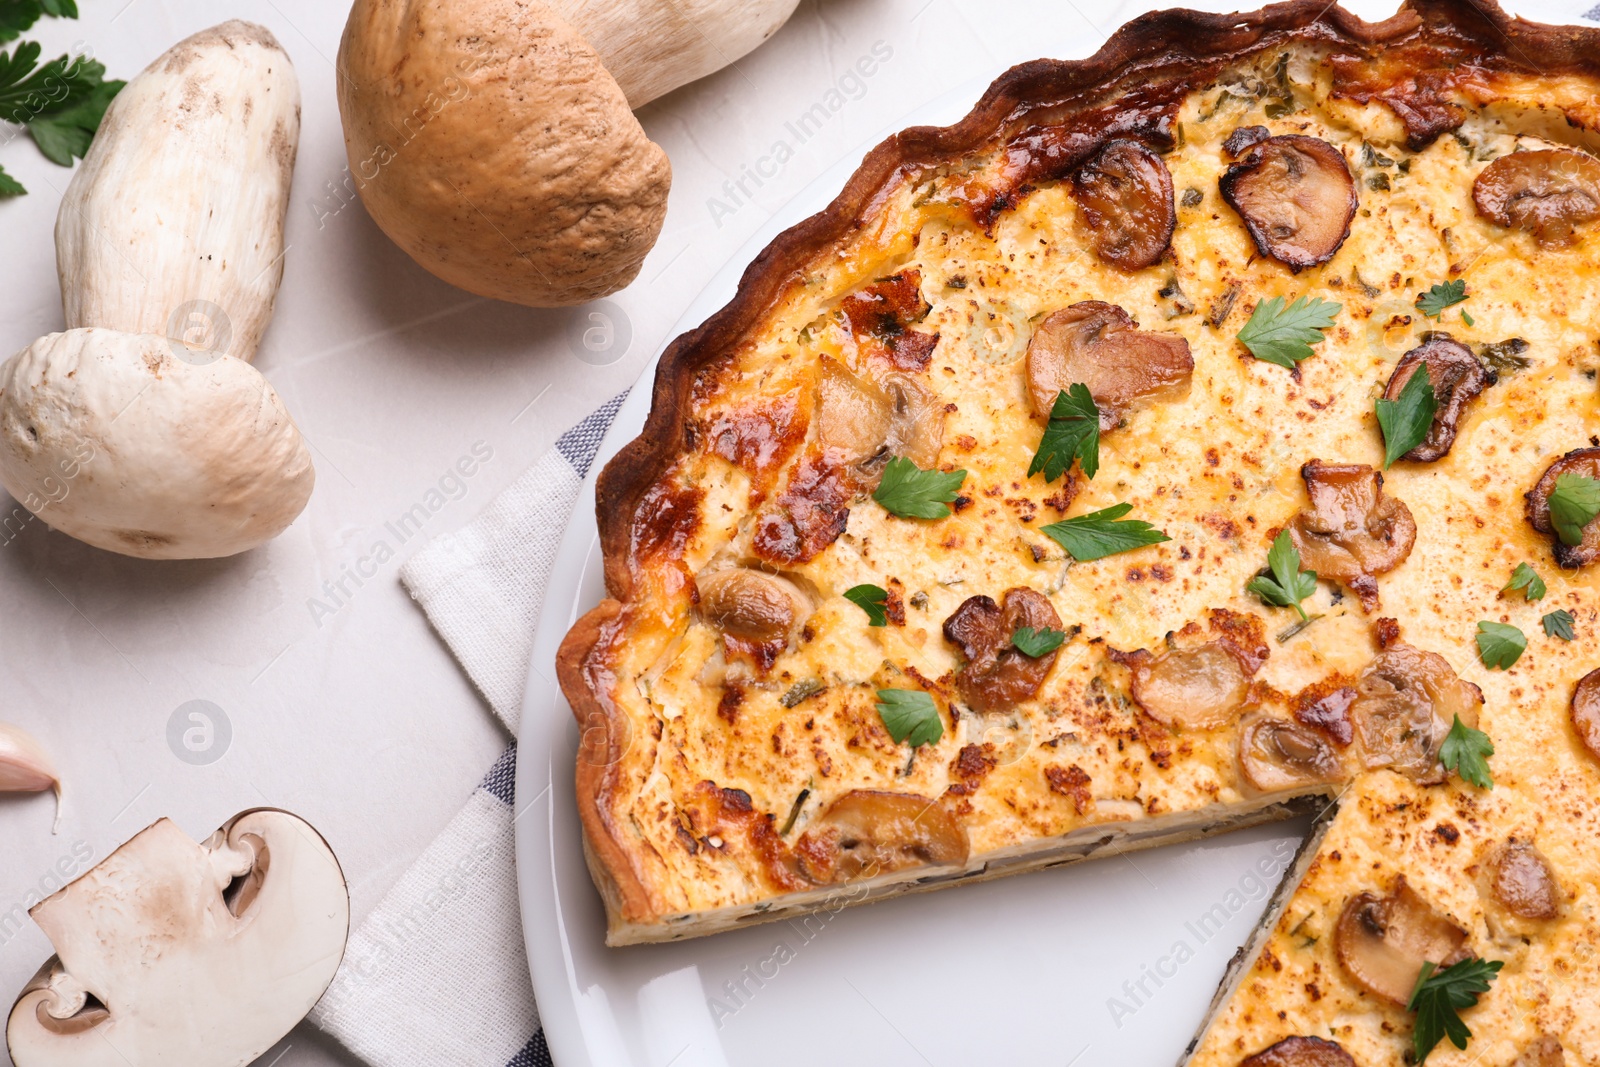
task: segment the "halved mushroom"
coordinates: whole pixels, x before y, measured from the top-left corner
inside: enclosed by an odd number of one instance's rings
[[[1586,674],[1576,685],[1570,704],[1570,718],[1581,742],[1593,758],[1600,762],[1600,668]]]
[[[1425,961],[1442,968],[1467,957],[1467,931],[1439,912],[1410,887],[1403,875],[1397,876],[1390,894],[1381,898],[1368,891],[1352,896],[1341,913],[1335,932],[1336,953],[1344,969],[1359,987],[1403,1007],[1409,1000]]]
[[[1473,199],[1479,215],[1500,226],[1521,229],[1534,235],[1541,245],[1549,246],[1570,243],[1575,227],[1600,219],[1600,159],[1583,152],[1566,149],[1543,149],[1516,152],[1493,161],[1479,174],[1473,185]]]
[[[129,1064],[180,1063],[193,1067],[236,1067],[262,1055],[307,1014],[328,986],[342,959],[349,919],[348,893],[336,858],[312,826],[287,812],[259,809],[240,814],[199,845],[166,819],[153,823],[80,878],[33,907],[30,913],[58,950],[16,1000],[7,1023],[7,1044],[17,1067],[125,1067]]]
[[[1566,568],[1580,568],[1600,557],[1600,516],[1583,526],[1581,540],[1575,545],[1566,544],[1559,534],[1550,514],[1549,499],[1556,487],[1557,479],[1564,474],[1572,474],[1600,480],[1600,448],[1585,448],[1568,452],[1550,465],[1532,490],[1525,494],[1525,512],[1527,519],[1536,531],[1551,536],[1553,554],[1559,566]]]
[[[1566,1061],[1562,1044],[1556,1037],[1548,1034],[1541,1034],[1530,1046],[1523,1050],[1511,1067],[1565,1067]]]
[[[705,571],[696,577],[700,614],[726,636],[755,644],[787,643],[814,610],[814,601],[794,581],[778,575],[746,567],[723,567]]]
[[[815,883],[826,884],[865,879],[911,867],[961,865],[970,853],[966,830],[935,801],[913,794],[857,789],[844,794],[810,824],[794,849],[802,872]]]
[[[1168,647],[1156,655],[1144,649],[1115,656],[1131,669],[1131,695],[1142,710],[1164,725],[1193,730],[1211,729],[1230,723],[1244,705],[1249,693],[1249,682],[1269,654],[1258,618],[1224,611],[1211,612],[1210,640],[1201,643],[1201,628],[1193,623],[1168,637]]]
[[[1354,464],[1334,465],[1314,459],[1300,469],[1312,508],[1297,514],[1288,526],[1306,568],[1315,571],[1319,577],[1338,581],[1357,594],[1368,612],[1375,610],[1380,602],[1375,576],[1392,570],[1407,558],[1415,541],[1416,524],[1405,503],[1382,492],[1383,476],[1368,465]]]
[[[1238,1067],[1356,1067],[1355,1060],[1336,1042],[1312,1036],[1291,1036],[1241,1061]]]
[[[1048,419],[1058,393],[1074,383],[1085,384],[1100,411],[1100,429],[1113,429],[1124,412],[1139,401],[1175,397],[1187,391],[1194,364],[1187,341],[1179,335],[1142,331],[1122,307],[1099,301],[1084,301],[1054,312],[1039,325],[1027,348],[1027,378],[1035,412]]]
[[[1291,721],[1261,714],[1248,717],[1240,734],[1239,757],[1242,774],[1252,789],[1267,793],[1341,781],[1348,776],[1343,760],[1329,741],[1316,731]]]
[[[907,374],[892,372],[870,378],[857,375],[839,362],[823,356],[819,393],[819,435],[824,448],[836,454],[836,462],[853,468],[867,488],[874,488],[888,459],[899,455],[910,459],[923,469],[934,468],[942,442],[945,412],[934,396],[919,382]]]
[[[1485,883],[1490,899],[1512,916],[1529,921],[1542,921],[1556,918],[1560,914],[1562,894],[1552,869],[1546,857],[1532,844],[1511,839],[1495,848],[1483,863]]]
[[[1444,781],[1446,771],[1438,759],[1439,749],[1458,715],[1466,726],[1475,728],[1484,699],[1478,686],[1460,679],[1442,656],[1398,643],[1379,653],[1356,682],[1357,697],[1349,710],[1367,769],[1386,767],[1425,785]]]
[[[1158,155],[1137,141],[1114,137],[1083,165],[1074,178],[1073,186],[1079,213],[1091,233],[1091,243],[1099,259],[1125,270],[1137,270],[1157,263],[1169,246],[1176,220],[1172,180],[1167,167]]]
[[[1048,597],[1025,587],[1007,589],[998,605],[990,596],[971,596],[943,624],[944,636],[961,649],[967,661],[956,674],[956,684],[964,700],[978,712],[1005,712],[1035,696],[1058,656],[1055,649],[1035,659],[1012,645],[1013,634],[1021,627],[1062,630],[1062,623]]]
[[[1384,397],[1392,401],[1398,399],[1402,390],[1421,366],[1426,366],[1437,404],[1430,428],[1424,441],[1403,455],[1404,459],[1420,462],[1430,462],[1440,459],[1448,453],[1456,437],[1459,421],[1469,403],[1496,379],[1467,347],[1441,331],[1424,335],[1422,344],[1406,353],[1398,363],[1385,389]]]
[[[1296,272],[1329,261],[1346,238],[1358,203],[1355,183],[1342,153],[1327,141],[1298,134],[1269,137],[1249,147],[1239,161],[1230,165],[1218,184],[1224,199],[1238,212],[1261,254],[1275,258]]]

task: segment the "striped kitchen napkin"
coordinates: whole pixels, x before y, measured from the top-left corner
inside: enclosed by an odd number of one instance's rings
[[[465,806],[351,936],[343,963],[331,987],[310,1015],[312,1021],[374,1067],[549,1067],[551,1063],[528,974],[515,875],[512,810],[516,751],[514,744],[501,755]],[[431,541],[402,567],[401,579],[485,699],[514,736],[517,731],[536,625],[556,550],[585,476],[625,394],[614,398],[570,430],[468,525]]]

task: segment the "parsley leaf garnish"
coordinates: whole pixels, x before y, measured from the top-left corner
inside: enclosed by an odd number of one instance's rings
[[[42,154],[58,165],[70,167],[74,159],[84,157],[111,101],[124,85],[121,81],[100,82],[75,105],[43,112],[28,124],[28,130]],[[93,63],[99,69],[95,76],[103,75],[103,65]]]
[[[1480,658],[1486,667],[1508,669],[1515,664],[1527,647],[1526,637],[1517,627],[1490,621],[1478,622],[1476,641]]]
[[[1384,469],[1388,469],[1393,463],[1424,441],[1431,427],[1438,406],[1427,364],[1423,362],[1406,382],[1397,399],[1378,398],[1375,402],[1376,415],[1385,441]]]
[[[936,470],[923,471],[909,458],[895,457],[888,462],[879,485],[872,498],[893,514],[908,518],[939,519],[951,515],[948,503],[955,500],[959,489],[966,477],[965,469],[946,473]]]
[[[1321,299],[1302,296],[1285,308],[1283,297],[1274,297],[1257,304],[1249,320],[1236,336],[1256,358],[1292,370],[1297,362],[1314,354],[1310,346],[1323,340],[1323,331],[1331,327],[1343,305]]]
[[[1470,958],[1440,970],[1431,962],[1424,963],[1407,1006],[1416,1016],[1413,1035],[1413,1044],[1417,1065],[1423,1064],[1435,1046],[1447,1036],[1458,1049],[1466,1049],[1471,1032],[1459,1016],[1459,1011],[1477,1004],[1480,995],[1488,991],[1491,983],[1503,966],[1502,962]]]
[[[1437,319],[1445,309],[1463,302],[1467,299],[1465,279],[1456,279],[1433,285],[1426,293],[1418,295],[1415,305],[1421,313],[1428,317]]]
[[[859,584],[845,591],[844,597],[854,603],[866,613],[869,619],[869,626],[880,627],[887,625],[887,592],[884,588],[871,584]]]
[[[1123,516],[1132,510],[1132,504],[1122,503],[1111,507],[1044,526],[1040,531],[1055,541],[1078,562],[1089,561],[1153,544],[1170,540],[1166,534],[1141,520],[1122,520]]]
[[[1069,388],[1058,392],[1041,442],[1028,471],[1029,477],[1042,471],[1048,483],[1062,476],[1076,459],[1085,477],[1093,479],[1098,467],[1099,429],[1099,412],[1086,385],[1074,382]]]
[[[23,42],[9,54],[0,53],[0,120],[24,126],[45,156],[59,165],[70,166],[74,158],[84,156],[111,100],[125,83],[105,80],[103,63],[80,56],[63,55],[40,66],[41,46],[36,42]],[[76,0],[0,0],[0,43],[10,42],[43,15],[77,18]],[[23,186],[0,169],[0,198],[25,194]]]
[[[1034,658],[1039,658],[1060,647],[1065,639],[1065,632],[1048,627],[1037,629],[1024,626],[1016,629],[1012,635],[1012,644],[1025,655]]]
[[[925,744],[935,743],[943,736],[944,728],[937,706],[929,693],[919,690],[885,689],[878,690],[876,708],[887,731],[896,744],[909,741],[913,749]]]
[[[1563,543],[1573,547],[1583,541],[1583,528],[1600,513],[1600,481],[1584,475],[1569,472],[1558,475],[1555,486],[1548,499],[1551,521]]]
[[[1500,592],[1504,593],[1522,590],[1527,601],[1537,601],[1547,593],[1547,584],[1528,563],[1524,562],[1518,564],[1514,570],[1511,579]]]
[[[1491,788],[1493,783],[1486,757],[1494,754],[1496,748],[1486,733],[1466,726],[1457,714],[1439,750],[1439,759],[1447,770],[1454,771],[1462,779],[1480,788]]]
[[[28,29],[42,16],[78,18],[75,0],[5,0],[0,6],[0,44],[9,42]]]
[[[1302,621],[1310,621],[1300,602],[1315,592],[1317,584],[1317,572],[1302,569],[1300,555],[1288,531],[1284,530],[1277,536],[1268,552],[1268,567],[1272,576],[1258,575],[1246,584],[1246,589],[1270,605],[1294,608]]]
[[[1574,627],[1575,618],[1571,613],[1563,609],[1557,609],[1542,617],[1541,622],[1546,636],[1556,637],[1569,642],[1575,638]]]

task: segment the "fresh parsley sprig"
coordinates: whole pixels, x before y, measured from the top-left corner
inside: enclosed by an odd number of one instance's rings
[[[1427,292],[1418,295],[1415,305],[1420,312],[1429,318],[1438,319],[1447,308],[1463,302],[1467,299],[1465,279],[1455,279],[1433,285]]]
[[[1582,544],[1584,527],[1600,513],[1600,481],[1581,474],[1566,472],[1558,475],[1555,486],[1547,500],[1552,523],[1562,543],[1571,546]]]
[[[874,499],[892,514],[905,518],[940,519],[952,514],[948,504],[956,499],[957,492],[968,474],[964,469],[946,473],[936,470],[921,470],[910,458],[894,457],[888,462],[879,485],[872,495]]]
[[[1268,567],[1272,576],[1258,575],[1246,584],[1246,589],[1270,605],[1294,608],[1302,621],[1310,621],[1300,602],[1315,592],[1317,584],[1317,572],[1302,569],[1300,555],[1289,532],[1284,529],[1275,539],[1268,553]]]
[[[1111,507],[1044,526],[1040,531],[1057,543],[1077,561],[1086,562],[1153,544],[1170,540],[1169,536],[1141,520],[1123,520],[1132,509],[1132,504],[1122,503]]]
[[[1569,612],[1564,609],[1557,609],[1542,617],[1541,624],[1546,635],[1570,642],[1576,638],[1574,629],[1575,617]]]
[[[1059,391],[1053,406],[1046,429],[1028,471],[1029,477],[1042,471],[1048,484],[1064,474],[1076,459],[1085,477],[1093,479],[1098,468],[1099,430],[1099,412],[1086,385],[1074,382],[1067,390]]]
[[[1416,1016],[1412,1040],[1416,1062],[1421,1067],[1435,1046],[1447,1036],[1458,1049],[1465,1050],[1472,1033],[1458,1013],[1477,1004],[1480,995],[1487,992],[1502,966],[1502,962],[1471,958],[1439,970],[1433,962],[1424,962],[1407,1006]]]
[[[1385,441],[1384,469],[1388,469],[1392,464],[1425,440],[1437,409],[1437,400],[1427,364],[1423,362],[1405,383],[1398,398],[1393,401],[1380,396],[1375,402],[1376,415]]]
[[[1547,589],[1546,583],[1528,563],[1522,562],[1514,569],[1511,579],[1500,592],[1505,593],[1522,590],[1527,601],[1537,601],[1546,595]]]
[[[1468,726],[1456,715],[1439,751],[1439,759],[1446,769],[1455,772],[1460,778],[1480,788],[1492,788],[1493,782],[1486,757],[1494,754],[1496,748],[1486,733]]]
[[[1024,626],[1016,629],[1012,635],[1012,645],[1025,655],[1037,659],[1059,648],[1064,643],[1066,632],[1048,627],[1036,629]]]
[[[1249,320],[1236,336],[1256,358],[1292,370],[1298,362],[1315,354],[1310,346],[1324,340],[1323,331],[1332,327],[1343,305],[1318,298],[1300,297],[1286,307],[1282,296],[1264,300],[1257,304]]]
[[[24,126],[42,153],[53,162],[66,167],[85,154],[111,100],[125,83],[105,80],[103,63],[80,56],[63,55],[40,65],[41,47],[37,42],[23,42],[8,54],[0,53],[0,120]],[[0,44],[13,40],[42,16],[77,18],[75,0],[3,0],[0,4]],[[23,195],[27,190],[0,168],[0,197]]]
[[[943,737],[944,727],[936,704],[929,694],[921,690],[885,689],[877,691],[876,709],[886,729],[896,744],[909,741],[913,750],[922,745],[936,743]]]
[[[868,615],[870,627],[884,627],[888,622],[887,607],[888,593],[884,588],[871,584],[860,584],[847,589],[843,596],[862,609]]]
[[[8,43],[32,26],[42,16],[78,18],[75,0],[0,0],[0,44]]]
[[[1489,621],[1480,621],[1477,626],[1476,642],[1480,659],[1487,668],[1508,669],[1516,663],[1527,647],[1526,637],[1516,626]]]

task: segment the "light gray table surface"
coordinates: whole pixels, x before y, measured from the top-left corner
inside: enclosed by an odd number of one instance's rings
[[[230,17],[268,25],[293,57],[303,94],[303,126],[287,232],[286,268],[275,316],[255,363],[277,388],[312,446],[319,482],[307,511],[269,546],[226,561],[152,563],[101,553],[30,521],[17,537],[0,537],[0,718],[28,728],[52,753],[67,783],[65,818],[53,836],[49,797],[0,798],[0,1009],[51,951],[20,905],[84,870],[161,815],[201,838],[238,810],[270,804],[297,812],[321,829],[343,861],[358,922],[452,817],[509,739],[398,583],[398,566],[426,540],[464,524],[581,416],[633,382],[696,293],[748,236],[819,172],[921,103],[974,78],[1053,51],[1082,54],[1144,4],[1049,0],[804,0],[788,25],[748,58],[641,109],[643,127],[671,155],[674,177],[667,222],[636,283],[611,300],[625,345],[580,359],[586,310],[536,311],[474,297],[434,279],[390,243],[347,191],[333,64],[347,9],[339,0],[83,0],[80,21],[44,21],[29,34],[55,54],[81,43],[117,77],[129,77],[181,37]],[[70,172],[46,161],[17,129],[0,124],[0,162],[31,194],[0,204],[0,352],[9,353],[62,326],[51,227]],[[228,720],[231,738],[210,764],[185,762],[169,742],[169,725],[191,701],[206,701]],[[476,444],[493,455],[403,542],[387,525],[424,500]],[[356,1062],[328,1039],[303,1025],[260,1061],[286,1067]],[[334,601],[323,586],[352,572],[383,541],[395,556]],[[1523,2],[1514,8],[1553,20],[1577,20],[1583,3]],[[1355,3],[1369,19],[1391,12],[1392,4]],[[27,515],[0,492],[0,517]]]

